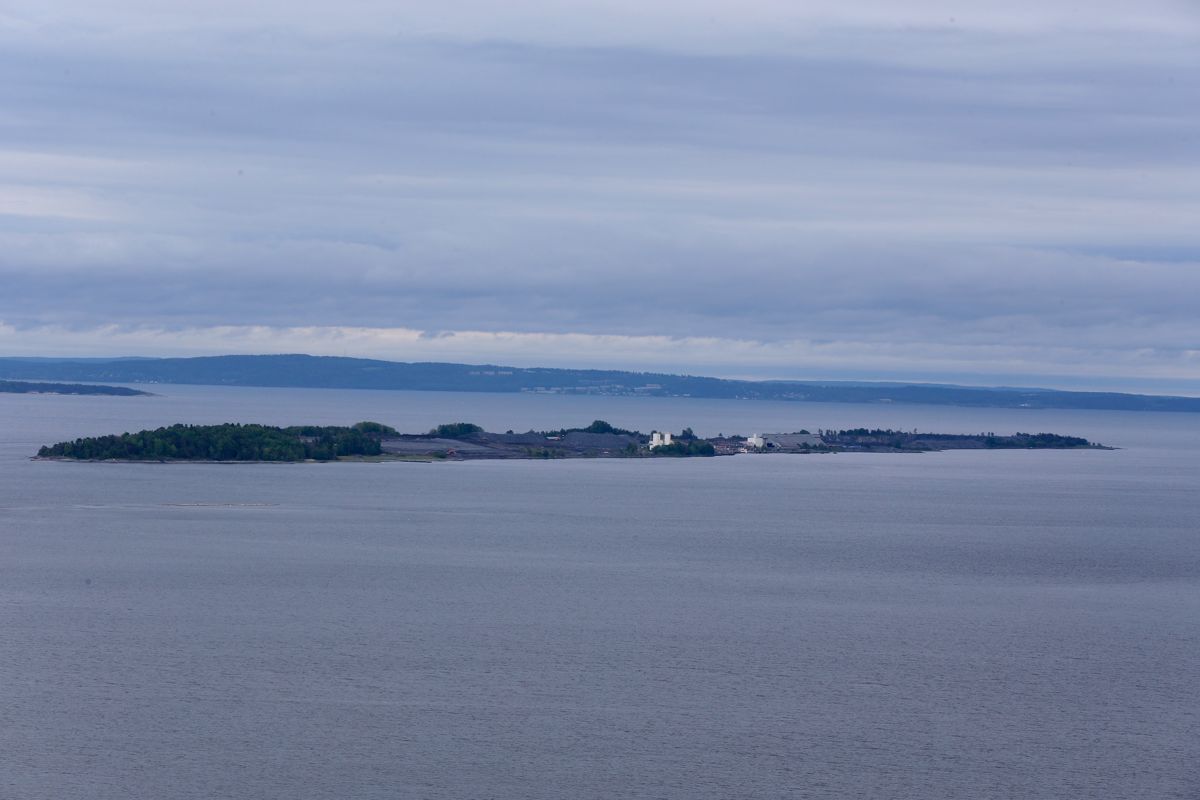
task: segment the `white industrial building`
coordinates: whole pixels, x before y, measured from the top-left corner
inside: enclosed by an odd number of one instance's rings
[[[661,433],[655,430],[651,435],[651,440],[649,446],[652,449],[662,446],[672,445],[672,437],[671,433]]]
[[[773,433],[755,434],[747,437],[745,446],[747,450],[803,450],[822,445],[823,441],[820,435],[803,432],[799,433]]]

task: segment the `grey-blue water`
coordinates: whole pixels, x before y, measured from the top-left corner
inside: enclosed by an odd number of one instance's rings
[[[153,386],[159,398],[0,396],[0,797],[22,800],[89,798],[1197,798],[1200,787],[1200,417],[1185,415],[375,392]],[[691,427],[704,434],[868,425],[966,432],[1052,431],[1098,439],[1122,450],[965,452],[915,455],[753,456],[693,460],[291,465],[145,465],[48,463],[26,459],[43,442],[179,422],[347,423],[372,418],[412,431],[462,419],[501,429],[585,424],[595,418],[642,429]]]

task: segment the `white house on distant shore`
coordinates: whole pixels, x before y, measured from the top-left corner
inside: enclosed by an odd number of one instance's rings
[[[655,430],[651,435],[651,440],[649,446],[652,449],[662,446],[672,445],[672,437],[671,433],[661,433]]]
[[[761,434],[754,434],[746,438],[746,445],[748,448],[761,449],[765,447],[766,441]]]

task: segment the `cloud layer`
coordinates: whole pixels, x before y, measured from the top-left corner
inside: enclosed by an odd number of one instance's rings
[[[627,359],[761,375],[1059,376],[1200,381],[1200,228],[1200,107],[1193,101],[1200,65],[1197,16],[1182,4],[1090,6],[1085,20],[1068,3],[1008,4],[1005,11],[956,15],[951,3],[856,4],[851,12],[767,2],[740,4],[573,4],[570,12],[517,2],[502,16],[480,3],[396,10],[393,4],[359,2],[297,18],[284,5],[256,4],[254,11],[125,2],[99,12],[17,4],[0,22],[0,232],[0,349],[35,354],[65,345],[64,331],[88,331],[92,346],[128,354],[132,346],[244,352],[273,341],[313,345],[352,330],[350,354],[407,357],[409,333],[458,331],[455,359],[537,362],[568,358],[621,368]]]

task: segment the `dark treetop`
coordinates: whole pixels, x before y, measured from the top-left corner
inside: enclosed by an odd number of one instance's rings
[[[365,422],[351,427],[319,426],[300,426],[283,428],[252,424],[186,425],[181,424],[134,433],[78,439],[41,448],[38,456],[91,460],[287,461],[332,460],[342,456],[363,455],[380,455],[380,440],[385,436],[397,435],[394,429],[377,423]]]

